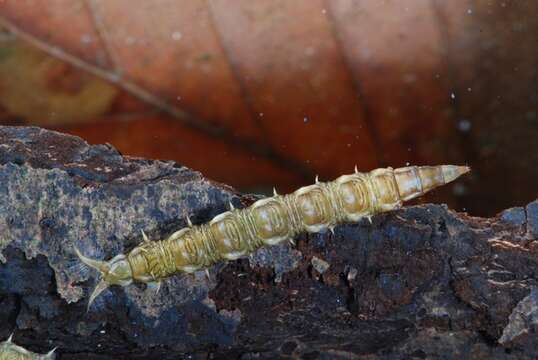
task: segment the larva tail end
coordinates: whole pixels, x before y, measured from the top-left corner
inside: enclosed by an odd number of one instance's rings
[[[102,292],[108,288],[109,284],[103,279],[102,278],[94,289],[90,297],[87,307],[87,311],[89,311],[91,307],[91,306],[95,300]]]
[[[99,271],[102,278],[101,279],[93,291],[90,297],[87,307],[88,312],[90,308],[95,299],[108,287],[108,283],[103,279],[110,270],[110,266],[107,262],[93,259],[86,257],[79,251],[77,247],[74,247],[75,252],[81,261],[86,265],[90,267]]]
[[[471,171],[470,167],[466,166],[448,165],[442,165],[441,167],[445,183],[448,183],[453,181],[459,177]]]
[[[86,257],[79,251],[77,247],[74,247],[75,252],[81,261],[88,266],[97,270],[102,274],[106,273],[110,270],[110,266],[105,261],[101,261],[93,259]]]
[[[75,247],[75,251],[77,255],[83,263],[99,271],[101,275],[101,279],[95,288],[90,297],[88,308],[89,309],[94,300],[98,296],[109,286],[114,285],[126,286],[132,283],[133,279],[131,267],[125,255],[122,254],[118,255],[109,261],[102,261],[93,259],[86,257]]]

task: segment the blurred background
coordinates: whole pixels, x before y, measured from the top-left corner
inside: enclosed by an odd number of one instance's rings
[[[273,186],[283,193],[311,183],[317,173],[324,181],[352,171],[355,165],[363,172],[377,167],[431,164],[469,164],[473,169],[472,175],[420,201],[443,201],[458,210],[477,215],[493,215],[504,208],[524,204],[538,197],[538,1],[436,0],[405,1],[362,0],[4,0],[0,4],[0,125],[35,125],[77,135],[92,143],[110,143],[125,155],[176,161],[245,192],[270,193]]]

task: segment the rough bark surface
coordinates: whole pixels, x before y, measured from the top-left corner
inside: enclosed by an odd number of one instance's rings
[[[416,206],[374,217],[372,225],[368,221],[338,226],[334,234],[305,234],[296,239],[296,247],[286,244],[261,250],[248,258],[212,267],[209,279],[202,273],[171,277],[158,292],[141,284],[107,290],[87,313],[87,297],[96,282],[96,273],[81,266],[73,252],[73,244],[88,256],[107,259],[138,244],[142,229],[154,240],[186,225],[186,215],[199,224],[226,210],[229,200],[237,207],[250,205],[255,197],[237,194],[230,187],[209,181],[199,173],[173,163],[123,157],[110,146],[91,146],[78,138],[35,128],[0,128],[0,341],[15,331],[14,342],[41,353],[57,345],[60,359],[176,359],[187,354],[195,359],[218,358],[256,359],[283,358],[322,359],[534,359],[538,346],[538,201],[523,208],[509,209],[492,219],[478,218],[454,212],[441,205]]]

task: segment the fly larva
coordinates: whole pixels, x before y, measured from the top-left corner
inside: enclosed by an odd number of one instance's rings
[[[8,339],[0,344],[0,360],[54,360],[55,358],[54,349],[48,353],[43,355],[34,353],[27,350],[22,347],[17,345],[12,342],[12,334]]]
[[[403,202],[419,196],[436,187],[449,183],[470,170],[467,166],[442,165],[431,166],[377,169],[367,173],[359,173],[356,168],[354,174],[342,176],[331,182],[319,182],[299,189],[293,193],[281,196],[274,192],[274,196],[259,200],[246,209],[233,209],[217,216],[207,223],[194,227],[187,217],[188,226],[174,233],[164,240],[150,242],[143,232],[144,242],[125,255],[121,254],[108,261],[100,261],[85,257],[75,248],[76,253],[83,262],[101,273],[101,279],[90,297],[89,306],[101,292],[111,285],[127,286],[134,281],[159,284],[164,279],[180,272],[190,273],[208,267],[221,260],[234,260],[247,255],[264,245],[274,245],[286,240],[292,241],[295,236],[303,232],[318,232],[327,228],[331,230],[338,224],[346,222],[355,222],[364,217],[369,218],[375,214],[400,208]]]

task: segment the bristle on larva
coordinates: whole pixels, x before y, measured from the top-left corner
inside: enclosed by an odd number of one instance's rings
[[[90,298],[89,305],[104,290],[111,285],[127,286],[133,282],[156,283],[175,274],[185,272],[189,273],[202,269],[206,269],[214,263],[224,260],[232,260],[248,255],[262,246],[274,245],[284,241],[293,241],[294,237],[303,232],[318,232],[324,229],[332,229],[338,224],[357,221],[362,218],[369,218],[375,214],[400,208],[403,202],[417,197],[435,188],[448,183],[471,170],[466,166],[443,165],[439,166],[414,166],[394,169],[390,168],[377,169],[367,173],[360,173],[355,168],[355,173],[342,176],[331,182],[320,182],[316,179],[315,184],[301,188],[288,195],[278,195],[275,190],[274,196],[259,200],[246,209],[232,209],[217,216],[207,223],[195,226],[188,220],[188,226],[159,241],[151,241],[143,234],[144,241],[126,255],[121,254],[108,261],[101,261],[88,258],[75,249],[78,256],[86,265],[98,270],[102,276]]]
[[[55,348],[46,354],[39,354],[31,352],[27,350],[22,347],[15,344],[12,340],[13,334],[8,339],[0,344],[0,360],[55,360]]]

